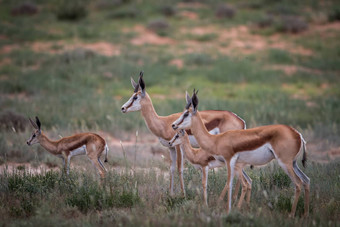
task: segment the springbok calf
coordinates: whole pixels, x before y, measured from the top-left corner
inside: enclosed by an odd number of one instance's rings
[[[186,109],[183,113],[172,125],[173,129],[190,129],[202,149],[203,149],[216,157],[220,156],[224,158],[228,171],[228,177],[227,182],[221,194],[221,200],[228,190],[228,195],[227,214],[231,209],[232,182],[234,175],[234,170],[237,162],[255,165],[262,165],[276,158],[279,164],[291,179],[295,185],[295,196],[290,215],[294,217],[302,184],[305,190],[305,202],[304,206],[305,212],[305,216],[308,216],[309,208],[309,202],[310,180],[299,168],[296,162],[297,156],[302,146],[303,154],[302,164],[305,166],[306,159],[305,142],[301,134],[291,127],[284,125],[271,125],[242,130],[235,130],[229,131],[216,135],[209,134],[204,125],[200,112],[197,111],[198,101],[197,93],[195,91],[192,97],[187,103]],[[243,200],[245,194],[246,182],[241,178],[243,186],[240,201]]]
[[[200,169],[202,173],[202,178],[203,196],[205,204],[208,205],[207,198],[207,193],[208,173],[209,169],[217,167],[224,167],[225,165],[224,159],[216,159],[210,154],[206,152],[200,148],[196,149],[191,146],[190,141],[188,135],[185,131],[186,130],[180,129],[170,141],[161,140],[161,143],[165,146],[170,147],[174,146],[179,145],[181,150],[185,155],[186,159],[196,168]]]
[[[40,121],[38,117],[36,117],[36,123],[29,118],[30,121],[35,130],[30,138],[27,142],[28,145],[32,145],[38,143],[44,148],[52,154],[59,157],[63,160],[63,168],[66,173],[69,174],[70,161],[73,156],[82,155],[86,155],[98,171],[102,179],[104,178],[107,171],[100,159],[103,152],[105,150],[105,162],[107,162],[108,147],[104,139],[100,136],[96,134],[92,133],[81,133],[55,141],[50,140],[43,132],[41,129],[41,125]]]
[[[179,117],[181,113],[177,113],[167,116],[159,116],[156,112],[154,108],[150,97],[145,90],[145,83],[143,79],[143,74],[141,71],[138,85],[131,77],[131,83],[134,89],[134,92],[129,100],[122,106],[121,110],[123,113],[141,111],[142,116],[144,119],[147,126],[152,133],[159,138],[169,141],[175,134],[171,127],[172,122]],[[218,133],[228,131],[226,130],[241,129],[245,129],[245,122],[234,113],[227,111],[220,111],[208,110],[201,112],[204,124],[208,131],[212,130]],[[180,150],[179,146],[169,148],[171,161],[170,174],[170,194],[173,195],[173,189],[174,173],[176,166],[176,159],[177,161],[177,166],[180,179],[182,193],[185,197],[185,191],[183,179],[183,154]],[[190,141],[193,146],[198,146],[197,142],[193,136],[192,136],[190,131],[188,131]]]

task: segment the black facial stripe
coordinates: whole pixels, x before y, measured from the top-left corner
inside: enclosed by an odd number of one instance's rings
[[[135,100],[134,97],[138,97],[136,95],[132,98],[132,102],[126,107],[126,110],[132,106]]]

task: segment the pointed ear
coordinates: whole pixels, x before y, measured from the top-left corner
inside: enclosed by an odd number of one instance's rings
[[[187,111],[190,107],[192,103],[191,99],[187,91],[186,92],[186,104],[185,109],[187,109]]]
[[[166,147],[170,147],[169,143],[170,142],[160,137],[159,140],[162,145]]]
[[[36,123],[30,118],[29,119],[29,120],[32,125],[35,129],[38,129],[38,127]]]
[[[38,127],[39,131],[40,131],[41,127],[41,123],[38,117],[36,115],[36,123]]]
[[[192,101],[193,109],[194,109],[193,113],[194,115],[197,111],[197,107],[199,102],[198,99],[197,95],[198,91],[196,93],[194,88],[194,92],[192,97]]]
[[[191,100],[191,99],[187,91],[186,92],[186,98],[185,96],[186,100],[187,105]]]
[[[139,80],[139,85],[141,89],[142,95],[143,96],[145,96],[145,83],[143,79],[143,73],[141,70]]]
[[[133,78],[131,76],[131,84],[134,89],[135,94],[138,90],[139,88],[139,85],[135,82]]]

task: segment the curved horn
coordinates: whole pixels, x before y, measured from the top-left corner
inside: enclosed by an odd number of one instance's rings
[[[30,118],[28,118],[30,122],[35,129],[39,129],[36,123]]]

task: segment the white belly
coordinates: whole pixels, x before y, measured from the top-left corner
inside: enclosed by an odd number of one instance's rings
[[[208,165],[210,169],[218,167],[225,167],[226,165],[224,161],[223,162],[219,160],[212,160],[214,161],[210,161],[208,164]]]
[[[273,155],[273,150],[272,146],[268,143],[254,150],[241,152],[238,153],[239,155],[237,162],[254,165],[263,165],[269,162],[275,158],[274,153]]]
[[[71,156],[84,155],[86,154],[86,145],[84,145],[76,149],[71,151],[70,154]]]

